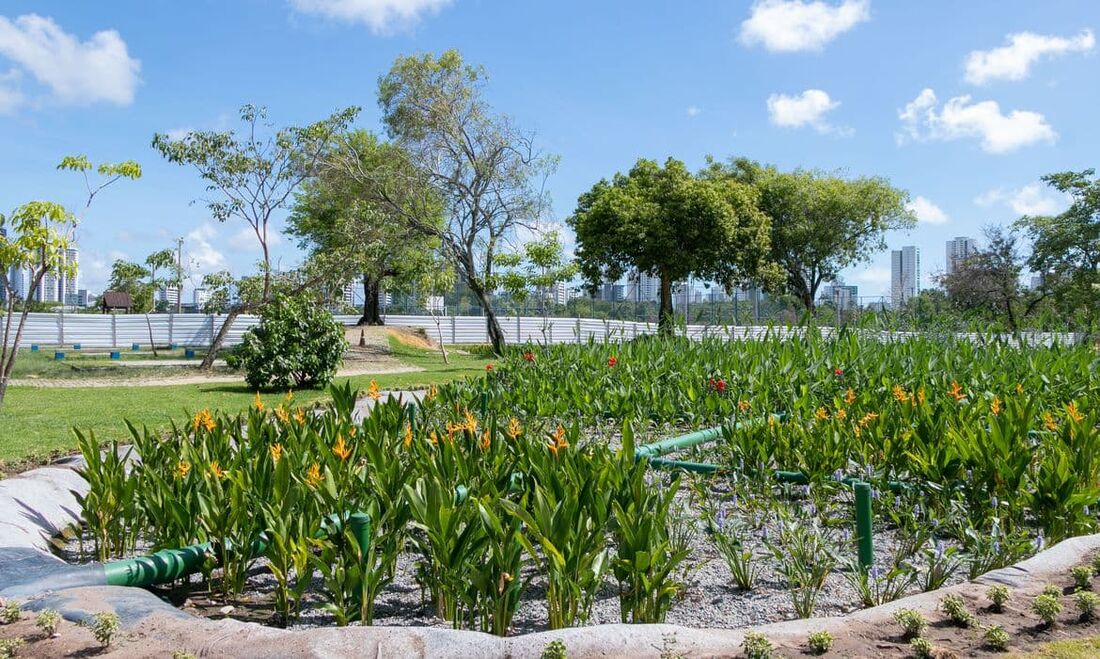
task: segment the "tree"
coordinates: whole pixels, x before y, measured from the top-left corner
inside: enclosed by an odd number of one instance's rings
[[[1017,221],[1016,226],[1023,229],[1032,243],[1032,253],[1028,260],[1030,270],[1041,275],[1042,289],[1051,295],[1058,308],[1068,315],[1080,314],[1091,332],[1097,321],[1097,310],[1100,305],[1100,178],[1093,178],[1095,170],[1089,169],[1079,172],[1063,172],[1043,176],[1042,180],[1060,192],[1070,195],[1072,202],[1068,209],[1056,216],[1025,216]]]
[[[48,201],[32,201],[18,207],[7,216],[0,213],[0,284],[5,290],[3,334],[0,338],[0,405],[2,405],[17,357],[27,318],[33,305],[33,295],[49,272],[61,277],[75,275],[76,265],[66,258],[66,252],[72,245],[74,230],[78,223],[77,217],[60,204]],[[141,176],[141,166],[132,161],[92,165],[86,156],[67,156],[59,165],[57,169],[80,172],[84,177],[87,193],[85,212],[100,192],[122,178],[136,179]],[[7,275],[11,268],[24,269],[28,274],[26,291],[17,291]],[[87,174],[94,170],[102,178],[94,185]],[[20,318],[15,323],[15,314],[18,310]]]
[[[108,290],[123,292],[130,296],[132,313],[147,313],[154,307],[154,295],[152,285],[144,280],[150,276],[149,270],[140,264],[126,261],[119,259],[112,264],[111,275],[108,284]]]
[[[674,330],[672,285],[691,276],[717,281],[729,291],[746,281],[773,278],[777,270],[768,260],[770,221],[757,207],[757,191],[729,177],[702,177],[692,175],[683,163],[670,157],[663,166],[652,160],[640,159],[627,174],[616,174],[611,181],[602,180],[580,196],[575,212],[567,221],[577,235],[577,261],[591,292],[603,281],[615,281],[631,270],[660,278],[658,325],[663,334]]]
[[[347,175],[347,169],[325,168],[301,187],[288,222],[288,233],[299,238],[300,247],[309,251],[311,259],[329,274],[330,287],[339,291],[353,276],[361,279],[364,296],[362,315],[358,325],[382,325],[380,295],[382,290],[407,289],[423,270],[433,266],[432,255],[438,243],[437,237],[415,229],[385,205],[376,200],[362,179]],[[375,167],[390,168],[386,161],[400,163],[406,159],[397,146],[381,143],[368,131],[357,130],[348,133],[334,143],[331,149],[348,151],[328,158],[359,158],[364,171]],[[442,226],[442,206],[438,203],[434,226]]]
[[[776,294],[791,293],[800,300],[807,312],[813,312],[818,290],[823,282],[835,280],[843,269],[869,260],[872,255],[886,248],[885,235],[887,231],[908,228],[915,224],[915,216],[907,208],[908,194],[880,177],[844,178],[838,175],[804,170],[781,172],[772,166],[765,166],[740,157],[724,165],[711,161],[708,176],[720,178],[727,177],[754,186],[760,193],[759,207],[771,220],[771,260],[781,267],[785,276],[781,279],[763,282],[765,290]]]
[[[276,214],[284,210],[298,186],[316,172],[321,155],[337,133],[342,132],[358,113],[358,108],[350,108],[336,113],[325,119],[303,127],[292,126],[276,130],[268,122],[265,108],[245,104],[239,112],[244,128],[239,134],[227,131],[192,131],[182,138],[174,139],[164,134],[155,134],[152,146],[170,162],[193,167],[207,184],[206,190],[215,194],[205,202],[213,217],[222,223],[234,218],[244,221],[254,233],[262,250],[261,269],[263,283],[261,299],[248,305],[238,305],[230,309],[200,368],[209,369],[237,315],[266,304],[271,298],[272,271],[269,248],[269,226]]]
[[[542,315],[547,315],[547,302],[552,301],[555,286],[574,277],[578,271],[577,265],[565,259],[563,247],[557,231],[547,231],[531,241],[524,244],[519,251],[500,253],[497,258],[498,275],[497,280],[499,287],[509,294],[516,302],[524,302],[531,293],[535,294]]]
[[[489,337],[496,353],[502,352],[506,341],[493,307],[491,283],[497,248],[521,226],[533,225],[547,205],[547,195],[540,185],[555,165],[555,160],[539,153],[530,134],[520,131],[508,117],[493,113],[483,95],[486,78],[483,68],[467,65],[457,51],[449,50],[437,57],[430,54],[397,58],[389,72],[379,80],[378,99],[387,133],[407,155],[407,161],[396,167],[365,169],[361,158],[335,159],[332,164],[371,184],[376,199],[416,230],[439,239],[442,250],[477,299],[485,315]],[[437,204],[442,200],[445,223],[437,225]]]
[[[987,246],[958,263],[952,272],[938,276],[938,282],[944,289],[953,306],[961,310],[983,312],[1002,320],[1009,331],[1018,336],[1022,319],[1031,314],[1045,297],[1044,293],[1026,290],[1019,281],[1025,264],[1016,247],[1017,239],[1015,233],[996,226],[985,228]]]

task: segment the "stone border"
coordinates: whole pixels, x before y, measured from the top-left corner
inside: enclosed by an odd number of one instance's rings
[[[0,481],[0,596],[21,599],[29,610],[55,608],[68,620],[80,621],[97,612],[114,611],[121,617],[124,640],[113,651],[120,655],[147,656],[151,653],[184,650],[200,656],[266,657],[279,656],[468,657],[537,659],[550,641],[561,639],[571,657],[658,657],[668,638],[675,636],[673,651],[686,657],[735,656],[747,629],[698,629],[672,625],[603,625],[542,632],[504,638],[478,632],[418,627],[331,627],[302,630],[284,630],[229,619],[213,620],[189,615],[143,589],[102,585],[102,568],[69,565],[49,551],[51,539],[64,528],[79,523],[80,497],[88,487],[73,468],[80,460],[71,460]],[[800,648],[808,632],[826,629],[836,637],[871,643],[882,638],[883,629],[893,625],[892,612],[901,607],[913,608],[932,618],[944,592],[973,593],[973,583],[965,583],[940,591],[924,593],[841,617],[787,621],[753,628],[786,649]],[[982,584],[1001,583],[1023,593],[1037,593],[1049,581],[1064,577],[1069,569],[1100,548],[1099,534],[1071,538],[1019,564],[985,574],[976,580]]]

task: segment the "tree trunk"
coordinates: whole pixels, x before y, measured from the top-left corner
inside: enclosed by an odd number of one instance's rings
[[[670,278],[662,273],[660,279],[660,289],[658,319],[658,332],[662,335],[671,335],[674,333],[675,323],[672,296],[672,282]]]
[[[364,325],[376,326],[385,325],[380,313],[380,280],[372,277],[365,273],[362,278],[364,296],[363,313],[357,324],[361,326]]]
[[[145,313],[145,318],[147,322],[148,333],[151,345],[151,349],[155,359],[158,355],[157,350],[155,345],[155,341],[151,324],[150,318],[148,313]]]
[[[207,353],[199,367],[199,371],[209,371],[212,367],[214,361],[235,319],[246,310],[242,307],[237,307],[230,309],[222,325],[215,336]]]
[[[468,285],[478,300],[486,317],[488,336],[493,348],[494,353],[499,356],[503,356],[506,343],[504,334],[494,310],[493,310],[490,296],[481,286],[469,280]]]
[[[443,335],[441,327],[442,317],[438,315],[433,311],[428,311],[431,313],[437,329],[437,336],[443,360],[445,364],[449,364],[449,358],[445,347]]]
[[[25,325],[29,312],[29,301],[25,301],[20,316],[13,342],[10,351],[6,356],[5,362],[0,365],[0,407],[2,407],[15,362],[18,355],[18,351]],[[6,339],[12,318],[9,312],[7,320],[7,326],[5,332],[5,339]],[[37,289],[37,283],[31,290]]]

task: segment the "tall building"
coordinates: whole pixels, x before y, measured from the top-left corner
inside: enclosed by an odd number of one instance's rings
[[[566,282],[557,282],[550,287],[549,296],[552,302],[557,305],[564,305],[568,302],[569,296],[569,290]]]
[[[25,299],[28,293],[29,279],[27,270],[16,266],[11,266],[8,270],[7,275],[9,285],[16,299]]]
[[[898,250],[892,250],[891,284],[892,304],[896,307],[900,307],[920,292],[920,255],[919,248],[915,246],[905,246]]]
[[[200,309],[208,302],[211,293],[205,288],[199,288],[195,288],[193,292],[193,304]]]
[[[35,290],[34,296],[34,300],[41,303],[53,303],[60,302],[59,293],[63,287],[62,281],[55,272],[49,271],[43,276]]]
[[[631,274],[627,288],[626,295],[627,299],[634,302],[648,302],[658,300],[660,289],[660,282],[659,278],[648,274],[635,272]]]
[[[858,286],[854,285],[831,284],[821,287],[819,294],[819,301],[832,304],[838,310],[848,310],[858,308]]]
[[[976,241],[968,237],[957,237],[953,239],[946,241],[946,274],[950,275],[954,272],[960,262],[968,258],[976,253],[977,249]]]
[[[68,306],[79,306],[79,250],[75,248],[66,249],[65,256],[66,265],[71,265],[73,268],[72,273],[58,278],[59,289],[58,292],[58,301]]]

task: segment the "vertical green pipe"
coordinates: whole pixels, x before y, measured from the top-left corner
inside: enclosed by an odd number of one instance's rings
[[[870,484],[862,481],[854,483],[856,526],[856,537],[858,549],[858,557],[860,565],[865,568],[870,568],[874,562],[873,547],[872,514],[872,489]]]
[[[348,527],[358,544],[360,553],[365,553],[371,542],[370,517],[364,513],[355,513],[350,516],[348,520]]]
[[[409,426],[410,426],[411,433],[415,438],[417,429],[416,416],[416,405],[413,403],[409,403],[406,408],[407,410]]]

